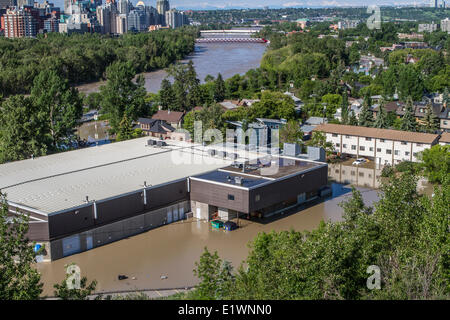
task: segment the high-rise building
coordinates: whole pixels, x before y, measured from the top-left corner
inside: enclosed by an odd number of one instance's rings
[[[120,14],[128,14],[132,6],[129,0],[118,0],[117,5],[117,9]]]
[[[96,11],[97,15],[97,20],[99,24],[100,24],[102,28],[102,32],[107,34],[112,33],[116,33],[117,29],[116,28],[117,24],[116,21],[116,17],[118,14],[117,8],[115,4],[110,2],[102,6],[97,7]]]
[[[3,9],[10,6],[14,6],[15,4],[15,0],[0,0],[0,9]]]
[[[170,10],[170,5],[168,0],[157,0],[157,5],[156,10],[157,8],[158,13],[164,16],[166,12]]]
[[[441,31],[445,32],[450,33],[450,20],[449,18],[445,18],[447,19],[441,20]]]
[[[29,6],[33,7],[34,5],[34,0],[17,0],[17,5],[20,9],[21,8],[25,6]]]
[[[127,32],[128,28],[128,19],[127,14],[120,14],[116,16],[116,33],[119,34],[123,34]]]
[[[35,37],[37,33],[37,22],[30,9],[28,8],[15,8],[13,9],[8,9],[4,17],[5,37],[10,38],[31,37]]]
[[[178,11],[174,9],[171,9],[165,13],[165,19],[166,25],[170,27],[171,28],[175,28],[180,27],[186,24],[187,24],[187,17],[183,13]]]

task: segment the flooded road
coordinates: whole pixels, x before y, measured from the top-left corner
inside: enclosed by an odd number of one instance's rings
[[[266,49],[266,44],[260,43],[203,43],[195,45],[195,51],[184,60],[179,62],[185,63],[191,60],[193,61],[197,74],[199,80],[203,83],[206,76],[209,74],[216,77],[218,73],[221,73],[224,79],[230,78],[236,74],[245,74],[248,70],[259,67],[261,59]],[[161,81],[167,76],[167,72],[162,69],[157,71],[143,73],[145,80],[145,87],[147,91],[155,93],[160,89]],[[77,86],[80,92],[88,93],[98,91],[100,86],[105,83],[101,81]]]
[[[156,228],[145,233],[55,261],[40,263],[37,268],[41,273],[44,286],[44,295],[53,295],[53,284],[61,282],[64,278],[64,264],[76,263],[81,269],[81,275],[98,281],[97,292],[106,292],[127,290],[177,288],[195,285],[196,279],[193,274],[194,264],[198,260],[205,246],[211,251],[218,251],[220,257],[231,262],[236,269],[247,256],[249,250],[247,244],[260,232],[280,231],[293,229],[298,231],[311,230],[317,227],[322,220],[329,221],[337,221],[341,219],[342,209],[337,205],[351,194],[351,186],[334,183],[332,185],[333,196],[320,203],[313,204],[293,214],[278,217],[278,219],[269,223],[262,223],[244,220],[240,220],[241,227],[235,231],[227,232],[220,230],[213,230],[209,223],[197,221],[190,219]],[[369,188],[359,188],[362,192],[363,198],[368,206],[377,199],[377,191]],[[128,275],[129,279],[118,281],[118,274]],[[168,279],[160,279],[164,275]]]

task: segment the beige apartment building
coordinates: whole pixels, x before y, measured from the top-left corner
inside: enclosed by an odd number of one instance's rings
[[[321,131],[325,133],[327,141],[332,143],[336,152],[357,157],[363,157],[371,159],[380,165],[392,164],[396,164],[402,161],[407,161],[418,162],[418,153],[438,143],[440,135],[435,134],[401,131],[397,130],[383,129],[334,124],[323,124],[316,127],[313,131]]]

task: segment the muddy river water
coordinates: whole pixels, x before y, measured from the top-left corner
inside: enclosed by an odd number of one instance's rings
[[[145,233],[55,261],[39,263],[37,267],[41,273],[44,286],[44,295],[53,296],[53,284],[61,282],[65,275],[64,264],[76,263],[81,268],[81,275],[98,281],[97,292],[107,292],[143,289],[181,288],[197,284],[192,271],[205,246],[211,251],[217,251],[221,258],[230,261],[236,269],[247,256],[249,249],[246,245],[260,232],[265,232],[287,230],[293,229],[298,231],[311,230],[317,227],[322,220],[329,221],[337,221],[341,219],[342,211],[338,204],[351,195],[351,186],[342,184],[332,183],[333,196],[325,201],[317,203],[312,203],[308,206],[288,215],[276,217],[274,221],[263,223],[240,219],[240,228],[231,232],[213,230],[209,223],[197,221],[190,219],[156,228]],[[362,192],[365,202],[369,205],[378,198],[377,191],[371,188],[358,187]],[[127,280],[118,280],[118,274],[129,276]],[[161,276],[168,277],[163,280]]]
[[[216,77],[218,73],[222,74],[223,78],[229,78],[236,74],[244,74],[250,69],[259,67],[261,59],[266,49],[266,44],[258,43],[204,43],[195,45],[195,51],[184,60],[179,62],[185,63],[190,60],[192,60],[197,73],[198,79],[202,82],[208,74]],[[145,79],[145,86],[148,92],[156,92],[160,89],[161,81],[167,76],[167,72],[162,70],[151,72],[142,73]],[[100,86],[105,83],[102,81],[77,86],[80,92],[88,93],[98,91]]]

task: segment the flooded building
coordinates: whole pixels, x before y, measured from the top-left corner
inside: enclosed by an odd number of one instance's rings
[[[298,195],[307,199],[315,194],[327,181],[327,164],[310,161],[275,157],[275,160],[263,161],[257,153],[228,146],[201,146],[178,141],[170,141],[170,145],[163,141],[140,138],[131,140],[8,163],[0,165],[0,189],[7,194],[10,215],[26,215],[30,217],[28,238],[44,246],[45,250],[43,259],[54,260],[116,241],[184,218],[191,209],[192,201],[201,202],[227,211],[229,219],[232,215],[232,210],[245,213],[261,210],[277,209],[280,201],[287,207]],[[243,178],[238,186],[225,183],[225,189],[232,188],[225,195],[229,205],[221,203],[223,195],[218,187],[224,173]],[[244,173],[235,168],[237,161],[247,165]],[[205,180],[211,186],[208,196],[204,195]],[[210,218],[202,213],[200,219]],[[234,195],[234,200],[229,199],[228,195]],[[280,194],[279,190],[285,190],[286,194]]]

